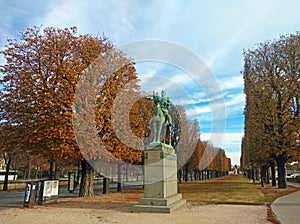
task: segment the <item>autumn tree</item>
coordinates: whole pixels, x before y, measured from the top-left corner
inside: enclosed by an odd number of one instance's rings
[[[134,135],[143,140],[143,143],[144,147],[148,145],[152,139],[150,138],[151,134],[150,121],[152,117],[153,108],[154,106],[154,102],[149,100],[144,96],[142,94],[140,98],[133,105],[130,112],[130,126],[132,131]]]
[[[300,66],[299,59],[300,37],[298,33],[295,35],[289,35],[281,36],[279,40],[270,41],[260,44],[253,50],[244,51],[244,76],[246,100],[245,113],[245,138],[244,146],[252,163],[262,164],[274,159],[276,162],[278,170],[278,184],[279,188],[286,188],[285,171],[285,163],[296,156],[299,151],[299,132],[300,128],[299,113],[299,83],[300,78],[299,73]]]
[[[118,190],[120,190],[121,182],[121,166],[128,164],[142,164],[143,146],[142,135],[145,124],[137,114],[140,110],[137,107],[143,104],[136,103],[142,98],[139,91],[138,81],[133,62],[127,59],[123,53],[111,47],[105,53],[100,55],[86,70],[80,82],[77,86],[73,119],[75,123],[77,140],[79,140],[79,146],[84,156],[93,167],[99,167],[104,160],[109,162],[111,166],[118,165]],[[85,187],[92,188],[90,185]]]
[[[192,171],[193,171],[195,167],[194,165],[196,161],[192,161],[195,159],[197,160],[197,143],[200,137],[200,129],[199,124],[197,119],[193,120],[188,122],[188,140],[186,146],[186,148],[183,148],[183,152],[184,151],[187,158],[186,162],[184,166],[185,171],[185,175],[184,179],[187,180],[187,176],[189,172],[191,177],[192,175]]]
[[[220,168],[217,171],[220,173],[218,174],[222,176],[228,173],[231,168],[231,159],[226,156],[225,150],[221,149],[219,149],[219,155],[220,159],[219,164]]]
[[[189,154],[187,146],[188,142],[188,119],[184,107],[180,105],[172,107],[171,106],[170,114],[172,118],[173,122],[173,129],[171,138],[172,140],[172,145],[175,150],[175,152],[177,155],[177,162],[178,176],[179,180],[181,180],[183,171],[183,167],[186,162],[189,158]]]
[[[262,111],[261,108],[265,107],[268,108],[274,108],[273,105],[268,105],[269,100],[267,100],[271,97],[266,91],[261,91],[262,85],[261,80],[257,80],[253,82],[250,78],[251,78],[251,73],[246,77],[247,81],[245,84],[245,92],[247,91],[246,97],[245,116],[245,136],[243,144],[243,151],[247,150],[248,147],[252,149],[247,151],[247,168],[249,173],[251,174],[247,175],[255,181],[256,175],[259,167],[261,171],[261,176],[265,176],[265,172],[270,165],[270,157],[268,153],[269,148],[273,148],[271,147],[272,142],[270,138],[264,138],[263,136],[267,134],[269,126],[261,121],[269,119],[270,115],[267,110]],[[245,62],[245,69],[249,65]]]
[[[205,148],[203,143],[201,142],[200,138],[199,138],[196,145],[195,150],[192,155],[190,161],[190,165],[191,169],[196,170],[200,170],[200,167],[199,167],[201,160],[202,159]]]
[[[201,172],[200,165],[201,161],[203,157],[203,154],[205,150],[204,144],[201,141],[199,137],[198,139],[195,148],[194,152],[193,153],[190,158],[189,163],[190,169],[194,171],[195,180],[196,179],[200,179],[200,170]]]
[[[33,27],[22,32],[20,40],[9,40],[5,50],[1,52],[6,59],[6,63],[0,68],[3,76],[0,82],[3,87],[1,91],[1,122],[6,127],[14,127],[15,131],[6,131],[8,138],[16,140],[6,143],[6,150],[18,149],[20,153],[27,151],[32,155],[38,155],[51,159],[61,158],[70,159],[78,159],[82,161],[83,177],[80,195],[85,196],[92,195],[92,177],[93,169],[87,161],[91,161],[99,156],[99,149],[94,149],[82,154],[79,150],[78,141],[75,137],[73,118],[87,104],[81,104],[82,108],[74,104],[74,96],[87,91],[89,86],[80,93],[80,84],[84,79],[84,75],[96,64],[101,70],[94,72],[98,79],[90,80],[96,85],[92,111],[88,116],[93,116],[93,126],[97,125],[101,127],[110,119],[104,119],[101,110],[106,112],[112,107],[115,91],[121,84],[125,84],[136,77],[132,63],[124,59],[125,57],[113,47],[106,37],[96,37],[89,35],[77,35],[76,27],[64,29]],[[99,142],[99,136],[95,134],[90,140]],[[117,146],[114,152],[119,152]],[[106,100],[100,102],[101,97]],[[97,58],[99,63],[94,63]],[[83,130],[88,132],[93,130]],[[99,97],[97,102],[97,93]]]

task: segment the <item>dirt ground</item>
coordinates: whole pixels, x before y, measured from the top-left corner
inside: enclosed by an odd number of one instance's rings
[[[46,223],[67,224],[81,223],[90,224],[98,223],[109,224],[184,224],[214,224],[223,223],[237,224],[241,223],[246,224],[259,224],[272,223],[267,220],[267,215],[268,207],[263,205],[258,206],[242,205],[193,205],[189,203],[170,214],[133,213],[131,211],[134,204],[136,204],[139,198],[143,197],[143,192],[129,192],[115,193],[107,195],[100,195],[90,198],[70,198],[62,199],[56,204],[41,206],[36,206],[33,208],[21,208],[4,210],[0,211],[0,224],[25,224],[29,223],[36,224]]]

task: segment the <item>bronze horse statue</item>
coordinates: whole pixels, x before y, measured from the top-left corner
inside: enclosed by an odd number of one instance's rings
[[[162,91],[162,97],[158,96],[157,92],[155,95],[153,92],[153,97],[151,97],[154,101],[154,106],[152,114],[152,117],[150,121],[150,124],[153,128],[153,133],[154,131],[152,144],[157,144],[161,143],[161,134],[163,129],[167,131],[164,132],[166,133],[163,137],[163,141],[165,144],[166,138],[168,138],[167,142],[168,140],[169,145],[171,145],[171,126],[172,120],[168,113],[167,107],[164,102],[166,100],[164,97],[166,92]]]

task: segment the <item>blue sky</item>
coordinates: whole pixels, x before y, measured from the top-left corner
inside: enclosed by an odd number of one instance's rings
[[[300,30],[300,16],[299,12],[300,4],[299,0],[261,0],[195,1],[157,0],[151,1],[93,0],[89,1],[71,0],[0,0],[0,48],[3,49],[7,38],[18,38],[18,34],[21,30],[34,25],[53,26],[61,28],[73,26],[77,26],[79,34],[105,34],[118,48],[135,41],[148,40],[166,41],[192,52],[209,68],[210,72],[207,80],[203,78],[197,80],[179,66],[158,60],[150,61],[141,61],[137,63],[137,70],[142,80],[142,88],[146,91],[151,91],[158,82],[161,88],[166,88],[168,94],[173,102],[183,104],[186,108],[190,119],[199,118],[202,140],[211,140],[215,145],[223,148],[231,159],[233,164],[239,164],[240,148],[244,125],[243,111],[245,101],[243,91],[243,83],[241,71],[243,67],[243,49],[253,48],[257,43],[279,37],[280,34],[293,33]],[[205,83],[209,79],[218,83],[214,87],[222,96],[222,100],[217,102],[224,102],[225,111],[218,111],[219,105],[213,106],[217,95],[210,93]],[[219,128],[212,128],[214,122],[218,124],[218,120],[226,126]],[[213,136],[220,140],[223,135],[222,142],[215,141]],[[5,61],[0,59],[1,64]]]

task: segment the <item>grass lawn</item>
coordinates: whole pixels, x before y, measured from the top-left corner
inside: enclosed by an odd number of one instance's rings
[[[253,205],[268,204],[274,200],[277,197],[298,190],[295,188],[291,188],[280,190],[275,187],[271,187],[261,188],[259,184],[253,184],[248,180],[241,176],[232,175],[214,179],[198,181],[193,181],[179,184],[179,192],[183,194],[183,198],[190,202],[194,204],[240,204]]]

